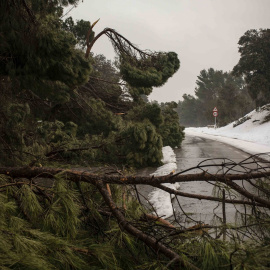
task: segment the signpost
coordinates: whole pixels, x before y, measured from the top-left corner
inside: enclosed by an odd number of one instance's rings
[[[216,130],[216,118],[218,115],[218,111],[216,106],[213,110],[213,115],[215,118],[215,126],[214,124]]]

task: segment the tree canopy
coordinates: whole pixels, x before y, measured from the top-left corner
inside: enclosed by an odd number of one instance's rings
[[[229,72],[224,72],[220,70],[215,70],[211,68],[207,70],[202,70],[197,78],[195,92],[196,97],[189,95],[183,95],[183,101],[179,102],[178,111],[181,123],[184,125],[199,126],[212,125],[214,121],[213,118],[212,111],[214,107],[218,107],[219,111],[218,120],[218,124],[221,126],[225,125],[243,116],[251,110],[253,109],[252,101],[248,94],[246,84],[242,77],[236,76]]]
[[[155,119],[161,118],[159,108],[147,116],[147,108],[152,106],[144,104],[141,94],[150,95],[153,86],[162,85],[178,70],[180,64],[177,54],[170,52],[151,52],[142,51],[113,29],[107,28],[96,36],[92,29],[91,23],[81,20],[74,22],[73,18],[62,19],[63,7],[69,4],[76,5],[80,1],[57,1],[49,2],[25,0],[20,2],[8,1],[3,2],[0,30],[2,40],[0,50],[1,60],[0,65],[1,79],[1,91],[4,98],[1,102],[1,112],[3,116],[0,128],[3,134],[1,144],[7,156],[2,158],[4,162],[18,162],[14,156],[20,157],[19,150],[22,154],[20,162],[30,161],[33,154],[37,160],[51,158],[54,152],[54,158],[78,162],[87,156],[89,162],[112,162],[131,165],[142,166],[160,164],[162,143],[158,125]],[[114,64],[102,55],[95,56],[91,53],[88,58],[83,52],[84,47],[90,53],[90,48],[103,33],[109,37],[115,49],[118,59]],[[143,147],[136,157],[130,154],[137,142],[136,135],[129,138],[131,130],[135,130],[139,127],[146,133],[156,134],[147,138],[147,143],[157,149],[152,156]],[[128,112],[135,109],[145,111],[144,116],[140,117]],[[39,150],[39,154],[35,156],[34,144]],[[69,151],[69,149],[83,149],[83,154],[79,151]],[[180,144],[183,133],[179,131],[178,135]],[[121,145],[126,142],[125,148]],[[144,76],[136,76],[140,73]],[[144,153],[148,158],[144,159]],[[143,124],[148,120],[148,124]]]
[[[164,85],[171,76],[178,70],[180,66],[180,62],[178,58],[176,53],[172,52],[167,53],[158,53],[154,55],[150,58],[144,58],[134,61],[133,60],[124,56],[121,60],[120,71],[122,75],[124,80],[128,82],[131,86],[136,87],[158,87]]]
[[[71,0],[48,1],[26,0],[15,1],[3,0],[0,6],[0,92],[0,167],[5,166],[15,167],[21,165],[29,168],[33,166],[67,167],[80,166],[88,169],[94,166],[101,166],[104,173],[108,165],[121,168],[124,173],[131,172],[138,167],[161,165],[163,145],[180,146],[183,134],[177,118],[170,119],[174,124],[174,130],[166,130],[166,138],[161,135],[163,122],[166,117],[160,105],[147,103],[146,95],[150,94],[153,86],[162,85],[178,70],[180,61],[174,52],[146,52],[139,49],[113,29],[108,28],[97,35],[92,31],[94,24],[83,20],[75,21],[71,18],[63,19],[63,8],[69,5],[77,5],[79,1]],[[33,180],[33,185],[9,185],[14,179],[0,175],[0,239],[1,245],[0,268],[11,269],[134,269],[138,263],[136,258],[145,246],[123,231],[116,220],[112,220],[110,211],[99,212],[99,206],[104,205],[105,201],[96,189],[82,183],[72,184],[65,183],[63,175],[50,182],[43,178]],[[118,59],[114,62],[107,60],[104,56],[91,53],[91,47],[103,32],[112,40]],[[128,190],[123,193],[129,199],[122,202],[133,205],[129,211],[131,215],[140,216],[142,207],[134,197],[130,197]],[[139,265],[150,264],[161,265],[154,252],[150,257],[146,253]],[[121,189],[112,187],[111,192],[121,201]],[[2,193],[4,185],[10,186],[9,191]],[[158,245],[165,250],[166,246]],[[143,78],[137,75],[143,73]]]
[[[243,75],[245,77],[250,95],[256,102],[256,106],[260,106],[270,102],[270,29],[263,29],[257,30],[253,29],[247,31],[238,41],[239,47],[240,59],[238,63],[233,70],[234,74],[238,75]]]

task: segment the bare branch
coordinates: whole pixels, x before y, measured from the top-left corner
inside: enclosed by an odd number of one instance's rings
[[[219,202],[223,202],[223,198],[221,198],[210,196],[203,195],[197,194],[187,193],[172,189],[168,187],[161,185],[152,185],[167,192],[171,194],[172,194],[184,197],[192,198],[200,200],[206,200]],[[231,199],[225,199],[226,204],[227,203],[234,204],[244,204],[253,206],[254,205],[254,201],[241,200]],[[266,206],[263,204],[257,204],[257,206],[264,207]]]

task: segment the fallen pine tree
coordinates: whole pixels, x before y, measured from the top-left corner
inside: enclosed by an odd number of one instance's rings
[[[65,268],[86,269],[91,267],[117,269],[134,269],[135,265],[140,265],[141,269],[174,269],[177,265],[185,269],[232,269],[245,261],[254,268],[269,265],[268,252],[265,248],[269,245],[269,210],[270,206],[269,195],[269,164],[265,161],[265,166],[242,173],[210,174],[204,166],[199,166],[204,172],[195,174],[186,172],[159,177],[144,177],[133,175],[116,174],[110,175],[93,173],[86,170],[38,167],[0,168],[1,180],[1,229],[3,254],[0,264],[11,269],[15,267],[42,269],[43,264],[49,265],[47,269],[53,269],[53,260],[59,263],[58,269]],[[136,198],[138,184],[147,185],[164,190],[172,195],[197,199],[215,201],[225,206],[226,204],[241,205],[252,210],[253,216],[247,211],[243,220],[234,225],[223,222],[215,225],[204,224],[199,222],[193,226],[185,227],[175,220],[168,222],[156,214],[153,209],[147,210]],[[207,181],[219,186],[229,194],[236,191],[242,197],[218,196],[206,196],[198,194],[191,194],[170,188],[162,184],[169,183],[197,182],[198,181]],[[240,234],[253,241],[254,257],[247,259],[251,245],[244,246],[249,242],[234,238]],[[242,185],[242,181],[248,181],[256,188],[255,192],[248,191]],[[214,165],[232,168],[235,164],[218,163]],[[226,234],[230,241],[219,241],[219,237]],[[122,256],[129,257],[128,267],[122,260]],[[104,246],[110,246],[109,250],[99,253]],[[261,256],[264,258],[259,264],[256,256]],[[32,260],[24,254],[30,251]],[[194,249],[200,253],[194,254]],[[245,166],[249,161],[240,165]],[[46,250],[43,255],[39,252]],[[45,184],[47,178],[50,182]],[[193,246],[193,251],[188,245]]]

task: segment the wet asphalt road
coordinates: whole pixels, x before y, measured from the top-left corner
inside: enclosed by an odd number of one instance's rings
[[[236,162],[239,162],[250,156],[250,155],[232,146],[216,141],[195,136],[186,136],[182,144],[181,148],[175,150],[177,161],[177,171],[182,171],[191,167],[195,166],[201,162],[207,159],[224,158],[230,159]]]
[[[211,166],[207,168],[207,171],[214,174],[218,172],[222,172],[221,168],[213,165],[230,160],[238,163],[249,157],[250,155],[232,146],[216,141],[195,136],[186,136],[180,149],[174,149],[177,161],[177,169],[176,173],[195,167],[200,163],[205,164],[210,164]],[[195,222],[203,222],[207,224],[215,224],[214,219],[218,222],[222,219],[222,205],[218,203],[204,200],[200,200],[178,196],[178,203],[175,197],[173,200],[173,204],[177,221],[183,225],[195,224]],[[213,184],[201,181],[196,182],[187,183],[181,183],[180,188],[182,192],[212,196],[214,192],[213,188],[214,188]],[[226,212],[227,222],[234,223],[236,216],[236,209],[234,205],[226,204]],[[142,200],[146,203],[145,199],[152,190],[152,187],[144,187],[140,186],[139,189],[142,194]],[[147,168],[139,172],[144,175],[147,175],[154,172],[155,168]],[[190,172],[185,173],[199,173],[203,171],[199,169],[195,169]],[[243,171],[242,167],[235,167],[235,171]],[[238,205],[237,210],[244,211]],[[245,188],[250,189],[251,187],[245,184]],[[171,220],[175,218],[172,216]],[[219,160],[216,158],[222,158]]]

